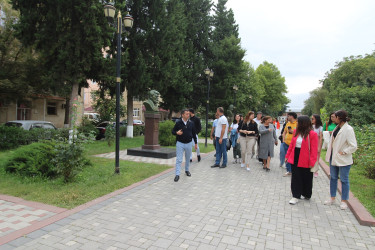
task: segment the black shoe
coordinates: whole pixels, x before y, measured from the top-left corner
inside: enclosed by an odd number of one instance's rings
[[[179,176],[177,174],[174,179],[175,182],[178,182],[179,178]]]
[[[226,165],[221,165],[220,168],[226,168],[228,166]]]
[[[214,157],[216,157],[216,153],[215,152]]]
[[[269,172],[270,170],[270,168],[266,168],[266,171]]]
[[[211,168],[220,167],[220,165],[215,164],[211,166]]]
[[[202,161],[201,160],[201,156],[200,155],[196,156],[198,157],[198,162]]]
[[[190,162],[192,162],[192,159],[190,159]]]
[[[185,171],[186,175],[190,177],[191,177],[191,173],[189,171]]]

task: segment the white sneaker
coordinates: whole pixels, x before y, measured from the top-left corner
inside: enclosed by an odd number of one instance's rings
[[[238,158],[238,163],[241,164],[242,164],[242,159],[240,158]]]
[[[250,171],[250,168],[248,167],[245,169],[248,171]]]
[[[345,202],[341,202],[340,207],[343,211],[344,210],[348,208],[347,203]]]
[[[241,163],[241,168],[245,167],[245,164],[243,163]]]
[[[324,205],[330,205],[334,204],[335,200],[332,200],[330,197],[328,200],[324,201]]]
[[[291,176],[293,174],[289,172],[287,172],[282,176],[284,177]]]
[[[289,204],[294,205],[298,203],[298,199],[293,197],[289,202]]]

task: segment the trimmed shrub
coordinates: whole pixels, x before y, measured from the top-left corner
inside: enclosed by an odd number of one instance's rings
[[[6,163],[5,168],[6,172],[19,174],[23,176],[34,176],[51,177],[55,177],[58,175],[57,170],[52,161],[56,156],[55,143],[51,141],[34,143],[17,149],[11,159]]]
[[[144,135],[145,126],[133,126],[133,131],[134,129],[133,134],[135,136],[139,136]]]
[[[120,137],[126,137],[127,130],[127,126],[120,126]]]
[[[159,141],[160,145],[165,146],[172,146],[176,144],[176,136],[172,134],[172,130],[174,127],[175,123],[173,121],[167,120],[169,121],[164,121],[159,123]]]
[[[199,137],[201,138],[205,138],[206,129],[205,124],[206,123],[202,123],[202,129],[200,133],[199,132]],[[212,127],[212,123],[208,123],[207,136],[209,139],[211,131]]]
[[[16,148],[22,145],[28,144],[28,132],[23,129],[19,127],[14,127],[0,126],[0,150],[6,150]]]

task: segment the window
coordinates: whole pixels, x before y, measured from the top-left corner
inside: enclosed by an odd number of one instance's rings
[[[138,108],[134,108],[133,111],[133,117],[139,117],[140,115],[140,109]]]
[[[52,102],[48,102],[47,105],[47,115],[57,115],[57,103]]]

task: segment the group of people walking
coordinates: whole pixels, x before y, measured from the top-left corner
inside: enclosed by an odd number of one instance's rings
[[[327,132],[330,136],[327,147],[326,160],[330,165],[330,198],[325,201],[324,205],[332,205],[335,201],[339,174],[342,187],[341,209],[346,209],[349,196],[349,172],[353,161],[352,154],[357,150],[357,144],[353,128],[348,123],[349,119],[347,111],[340,110],[330,114],[329,121],[323,126],[320,116],[315,114],[310,117],[304,115],[298,116],[293,112],[287,113],[287,121],[282,128],[280,138],[281,142],[280,151],[280,168],[285,164],[287,172],[282,176],[286,177],[291,176],[291,187],[292,199],[288,202],[292,205],[296,204],[301,199],[309,200],[312,196],[313,176],[318,177],[320,153],[323,145],[323,136]],[[263,170],[270,172],[270,162],[274,155],[274,146],[278,144],[277,131],[281,126],[269,116],[262,116],[262,112],[258,112],[256,117],[254,111],[249,111],[244,117],[239,114],[235,115],[230,127],[223,108],[219,107],[216,112],[211,133],[211,138],[216,148],[215,161],[211,168],[226,168],[228,164],[227,149],[233,146],[233,153],[234,163],[240,163],[242,168],[250,171],[251,160],[257,151],[256,158],[263,163]],[[193,110],[182,110],[181,119],[177,121],[172,131],[176,138],[176,172],[175,181],[179,181],[180,170],[184,151],[185,159],[191,159],[193,141],[198,157],[199,162],[201,158],[199,152],[197,132],[201,127],[199,118],[195,117]],[[189,169],[190,161],[186,160],[185,165],[185,172],[187,176],[191,176]]]

